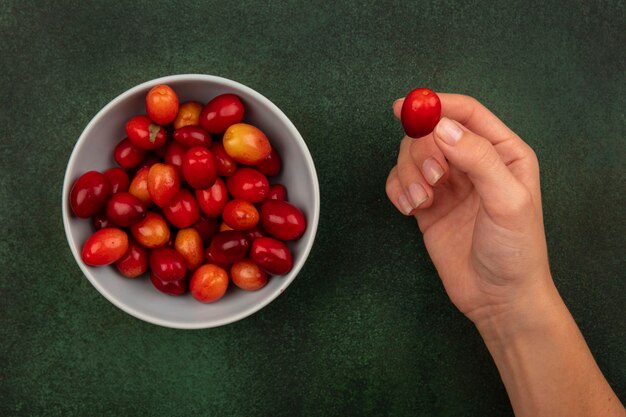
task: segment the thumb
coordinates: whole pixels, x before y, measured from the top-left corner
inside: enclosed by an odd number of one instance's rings
[[[467,129],[457,122],[447,118],[443,117],[436,126],[433,133],[436,144],[450,163],[461,171],[467,174],[484,203],[484,207],[490,215],[506,214],[518,208],[523,204],[527,191],[507,167],[491,142]]]

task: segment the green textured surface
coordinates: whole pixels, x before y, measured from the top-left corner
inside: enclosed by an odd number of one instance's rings
[[[216,416],[359,415],[500,416],[513,414],[496,370],[474,327],[448,302],[413,222],[397,214],[385,198],[384,183],[397,152],[402,127],[391,116],[390,103],[416,85],[469,94],[481,99],[536,149],[541,163],[546,226],[554,278],[605,374],[622,400],[626,400],[626,323],[625,200],[626,18],[623,1],[505,2],[496,8],[484,2],[450,1],[373,4],[317,2],[186,2],[179,5],[162,2],[2,1],[0,5],[0,211],[3,228],[0,247],[0,415],[188,416],[203,413]],[[61,218],[60,196],[65,165],[81,130],[102,106],[126,89],[149,79],[176,73],[203,73],[225,76],[250,86],[274,101],[291,118],[307,142],[318,168],[323,208],[317,240],[305,269],[284,294],[259,313],[238,323],[211,330],[183,331],[161,328],[130,317],[104,299],[81,274],[66,243]]]

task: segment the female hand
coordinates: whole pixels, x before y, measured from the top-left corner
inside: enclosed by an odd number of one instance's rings
[[[417,139],[403,137],[397,163],[390,172],[386,188],[389,199],[404,215],[412,215],[417,219],[426,247],[452,302],[467,316],[478,325],[484,320],[491,320],[516,308],[527,299],[540,296],[551,284],[542,216],[538,161],[532,149],[492,113],[476,100],[467,96],[440,93],[443,117],[431,135]],[[399,117],[403,99],[394,102],[394,114]]]
[[[396,207],[406,215],[414,215],[423,234],[425,244],[452,302],[475,323],[497,366],[512,403],[516,416],[626,416],[626,411],[597,366],[578,328],[555,288],[550,275],[542,216],[538,161],[534,153],[522,140],[481,104],[468,96],[440,94],[443,117],[432,134],[419,139],[403,138],[397,164],[390,172],[387,183],[387,194]],[[402,99],[394,102],[394,113],[399,116]]]

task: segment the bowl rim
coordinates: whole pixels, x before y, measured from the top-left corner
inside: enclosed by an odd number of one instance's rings
[[[76,262],[85,276],[91,283],[107,300],[126,313],[136,318],[152,324],[175,329],[202,329],[223,326],[243,319],[262,309],[284,292],[301,270],[309,255],[316,237],[319,220],[320,208],[320,199],[319,182],[313,159],[305,142],[298,130],[288,117],[270,100],[255,90],[241,83],[222,77],[204,74],[178,74],[161,77],[144,82],[123,92],[108,103],[93,117],[83,130],[74,146],[67,164],[64,176],[62,195],[62,216],[67,241]],[[270,109],[286,126],[290,134],[304,151],[304,156],[313,179],[313,216],[308,222],[307,227],[312,229],[312,233],[299,258],[287,276],[283,277],[281,285],[260,302],[252,305],[233,315],[219,320],[211,319],[195,323],[188,323],[158,318],[142,313],[131,306],[118,300],[101,286],[81,259],[80,251],[70,232],[70,220],[69,195],[71,187],[70,168],[75,164],[79,151],[86,142],[87,137],[96,123],[109,111],[119,103],[139,91],[161,84],[166,84],[180,81],[197,81],[217,83],[235,90],[240,90],[254,97]]]

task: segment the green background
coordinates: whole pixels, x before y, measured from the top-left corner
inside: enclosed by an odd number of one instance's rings
[[[513,414],[494,364],[473,326],[449,303],[412,220],[399,215],[387,200],[384,189],[387,173],[394,163],[402,130],[391,114],[391,101],[417,86],[473,95],[486,104],[536,150],[541,164],[546,229],[554,278],[607,378],[622,400],[626,400],[626,298],[624,153],[626,94],[626,17],[623,1],[523,1],[499,3],[463,1],[417,2],[207,2],[3,1],[0,5],[0,196],[2,228],[0,247],[0,415],[186,416],[200,414],[227,416],[362,415],[497,416]],[[181,331],[158,327],[130,317],[109,303],[84,278],[67,247],[61,219],[62,177],[71,151],[84,126],[109,101],[132,86],[157,77],[177,73],[207,73],[234,79],[263,93],[289,116],[306,140],[317,166],[321,189],[322,211],[316,244],[304,269],[285,293],[260,312],[238,323],[210,330]]]

